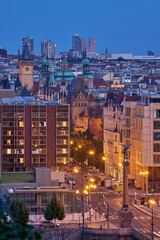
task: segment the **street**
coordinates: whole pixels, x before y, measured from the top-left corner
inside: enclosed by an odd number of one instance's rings
[[[119,227],[120,226],[119,219],[119,211],[122,207],[122,195],[117,195],[112,191],[108,191],[103,187],[97,186],[97,188],[92,190],[90,194],[91,195],[90,200],[91,198],[90,203],[93,209],[97,210],[97,214],[104,215],[102,216],[107,217],[105,222],[103,222],[103,223],[107,229],[108,223],[108,212],[109,214],[109,222],[110,224],[116,226],[114,227]],[[129,203],[129,208],[133,211],[134,215],[133,224],[133,228],[148,237],[151,237],[151,216],[150,216],[131,205],[131,202],[134,202],[134,196],[130,196],[129,199],[130,205]],[[154,216],[154,239],[160,239],[160,218],[156,216]],[[79,189],[80,183],[80,178],[81,180],[80,174],[75,174],[71,176],[75,179],[76,184],[75,182],[74,188],[75,190]],[[85,176],[84,178],[85,173],[84,171],[83,176],[83,186],[87,185],[88,180]],[[92,222],[88,225],[91,227],[99,227],[100,223],[92,223]],[[87,195],[84,195],[84,203],[87,204]],[[108,206],[109,203],[109,208]]]

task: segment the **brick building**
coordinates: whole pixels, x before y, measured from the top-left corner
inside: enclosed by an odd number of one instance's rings
[[[1,162],[2,172],[26,171],[30,171],[36,167],[49,167],[51,168],[67,166],[69,161],[69,150],[70,118],[70,109],[69,105],[59,104],[51,102],[17,102],[15,103],[11,102],[8,104],[2,104],[0,107],[1,138],[1,154],[2,152]]]

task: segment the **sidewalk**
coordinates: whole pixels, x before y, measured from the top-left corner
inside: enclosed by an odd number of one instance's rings
[[[152,212],[152,209],[145,206],[144,205],[136,204],[131,203],[131,205],[139,210],[144,213],[150,216],[151,216]],[[156,206],[154,206],[153,209],[154,216],[160,218],[160,207]]]
[[[69,223],[82,223],[82,214],[80,213],[76,213],[72,214],[66,214],[66,216],[64,220],[60,221],[57,220],[56,222],[59,223],[64,223],[62,224]],[[106,221],[106,218],[103,216],[101,214],[99,218],[99,213],[94,210],[92,210],[91,221],[92,223],[96,223]],[[45,219],[43,215],[30,215],[30,221],[34,222],[35,224],[39,224],[40,222],[45,221]],[[89,218],[89,212],[85,212],[84,215],[85,223],[90,223]]]

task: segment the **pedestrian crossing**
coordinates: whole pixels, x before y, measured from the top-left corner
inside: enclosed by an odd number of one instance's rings
[[[90,194],[100,194],[109,195],[109,193],[108,192],[104,192],[100,191],[101,192],[94,191],[93,193],[91,190]]]

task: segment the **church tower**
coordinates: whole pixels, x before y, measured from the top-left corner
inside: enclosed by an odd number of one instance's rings
[[[33,68],[34,64],[33,57],[30,55],[29,50],[26,42],[24,49],[23,54],[20,58],[18,62],[19,70],[19,81],[20,81],[22,86],[27,86],[25,87],[29,90],[33,90]]]

